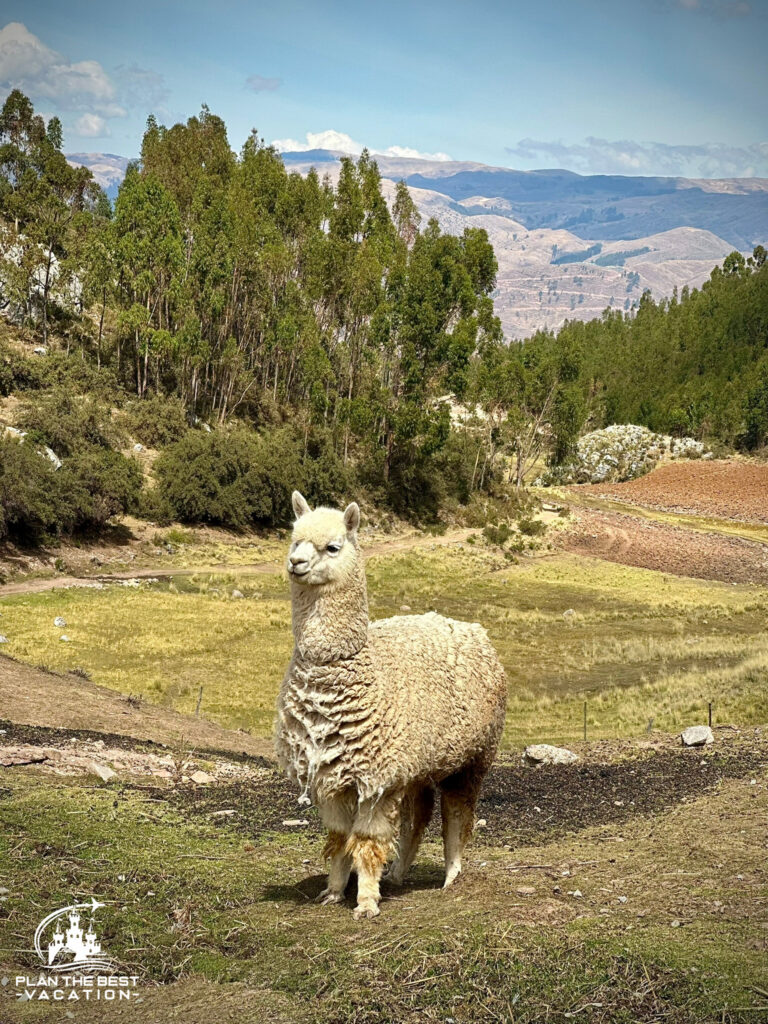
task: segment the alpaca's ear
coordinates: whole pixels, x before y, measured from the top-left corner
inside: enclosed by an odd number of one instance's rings
[[[355,534],[358,529],[360,521],[360,510],[358,504],[354,502],[347,506],[344,512],[344,521],[348,533]]]
[[[292,494],[292,505],[294,513],[297,519],[311,511],[309,504],[303,496],[295,489]]]

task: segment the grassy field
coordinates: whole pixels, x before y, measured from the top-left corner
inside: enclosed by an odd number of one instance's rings
[[[265,832],[246,838],[230,826],[189,818],[150,791],[116,782],[94,785],[91,779],[58,779],[17,768],[0,804],[0,882],[11,890],[0,915],[0,966],[10,973],[11,951],[28,950],[30,928],[49,908],[66,905],[75,894],[100,894],[100,937],[125,973],[140,975],[144,1005],[110,1008],[109,1020],[154,1023],[160,1020],[310,1022],[314,1024],[404,1022],[539,1022],[569,1019],[614,1024],[644,1021],[698,1022],[762,1020],[754,1009],[765,1004],[764,931],[754,911],[766,902],[763,816],[768,812],[766,786],[733,779],[707,798],[677,805],[666,812],[528,847],[486,847],[477,835],[462,882],[448,892],[441,891],[440,851],[434,842],[425,843],[409,884],[401,891],[385,887],[382,916],[366,928],[353,921],[348,907],[322,908],[313,903],[324,872],[316,839]],[[62,1006],[1,1002],[4,1022],[60,1020]],[[79,1004],[73,1017],[86,1023],[107,1020],[104,1008]]]
[[[582,736],[583,700],[587,700],[588,733],[591,738],[640,735],[653,717],[655,728],[671,732],[688,723],[704,721],[712,700],[716,722],[748,724],[768,721],[768,594],[764,589],[680,578],[575,556],[547,555],[511,564],[479,542],[380,554],[368,559],[371,617],[391,616],[407,606],[414,613],[431,610],[486,625],[510,677],[510,700],[505,745],[516,746],[535,741],[564,741]],[[2,649],[16,658],[60,670],[84,669],[95,682],[185,711],[194,711],[202,687],[202,712],[219,723],[266,736],[270,732],[276,693],[292,647],[288,585],[280,575],[238,575],[235,569],[230,575],[199,575],[135,587],[109,584],[101,590],[75,588],[7,598],[0,603],[0,629],[10,641]],[[55,616],[64,616],[67,627],[54,627]],[[236,588],[245,595],[242,600],[230,596]]]

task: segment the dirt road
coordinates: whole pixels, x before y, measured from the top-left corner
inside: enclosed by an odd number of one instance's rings
[[[26,580],[0,585],[0,599],[8,596],[44,592],[54,589],[76,587],[98,587],[105,584],[129,580],[166,579],[176,577],[231,574],[242,576],[266,574],[271,576],[283,572],[283,559],[257,563],[243,564],[222,563],[183,568],[166,567],[148,568],[109,574],[96,574],[85,577],[70,575]],[[435,545],[442,546],[464,542],[473,530],[458,529],[446,532],[443,536],[417,534],[374,543],[364,549],[365,556],[369,557]]]

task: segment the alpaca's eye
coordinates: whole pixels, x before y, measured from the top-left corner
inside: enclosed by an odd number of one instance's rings
[[[326,549],[328,553],[332,554],[336,554],[341,550],[341,545],[337,543],[328,544]]]

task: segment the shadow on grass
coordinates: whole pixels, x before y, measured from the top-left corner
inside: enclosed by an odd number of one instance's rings
[[[302,905],[313,903],[326,886],[326,874],[316,874],[305,878],[295,884],[273,884],[264,887],[258,902],[281,902]],[[417,868],[401,885],[390,884],[385,875],[381,883],[382,902],[406,896],[410,893],[425,890],[441,890],[445,873],[440,866]],[[352,907],[356,905],[357,889],[356,877],[353,873],[345,891],[345,905]]]

